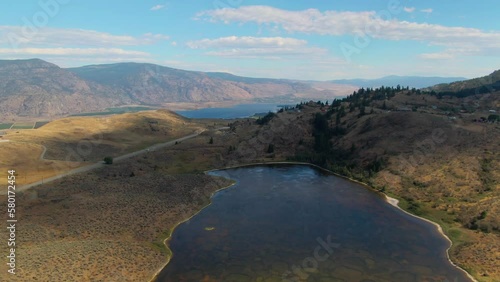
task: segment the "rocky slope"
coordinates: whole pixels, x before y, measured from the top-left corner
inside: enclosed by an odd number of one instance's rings
[[[255,98],[289,95],[293,95],[299,92],[314,92],[307,84],[283,80],[251,78],[240,77],[223,73],[207,73],[181,70],[150,64],[128,63],[88,66],[68,69],[85,79],[99,83],[120,90],[133,99],[142,103],[153,104],[168,102],[201,102],[235,100],[247,100]]]
[[[29,60],[0,60],[0,112],[2,112],[2,120],[6,121],[21,117],[54,117],[83,112],[99,111],[112,106],[139,104],[160,106],[165,103],[180,102],[195,103],[199,102],[246,101],[262,98],[285,99],[292,97],[310,97],[341,96],[347,94],[342,87],[337,91],[330,89],[317,89],[307,83],[285,80],[240,77],[224,73],[209,73],[180,70],[151,64],[133,63],[124,63],[104,65],[95,65],[68,69],[64,69],[39,59]]]
[[[0,61],[0,111],[4,119],[8,116],[51,116],[64,115],[75,112],[96,110],[125,102],[126,100],[120,98],[119,93],[101,85],[81,79],[76,75],[53,64],[37,59],[31,60]]]

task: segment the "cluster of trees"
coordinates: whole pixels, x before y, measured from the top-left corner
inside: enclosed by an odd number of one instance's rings
[[[351,113],[358,109],[359,110],[358,118],[367,114],[366,107],[372,106],[372,102],[377,100],[384,101],[382,109],[387,109],[385,101],[390,99],[395,96],[397,92],[404,91],[411,94],[421,94],[421,91],[414,88],[412,90],[408,87],[405,88],[398,85],[397,87],[385,87],[383,86],[379,88],[362,88],[350,95],[342,99],[334,99],[330,105],[327,113],[327,117],[330,117],[336,114],[336,123],[337,125],[341,124],[341,118],[346,115],[346,106],[348,107],[348,111]],[[373,109],[369,112],[372,113]]]
[[[439,91],[441,92],[432,91],[428,94],[438,97],[440,99],[445,96],[449,96],[453,97],[462,98],[472,96],[479,94],[485,94],[500,91],[500,81],[497,81],[497,82],[485,85],[482,85],[478,87],[463,89],[455,91]]]
[[[270,112],[264,116],[256,120],[256,122],[257,124],[262,125],[268,124],[273,118],[277,116],[275,113],[271,112]]]
[[[366,108],[372,105],[373,100],[388,100],[395,96],[397,92],[404,91],[410,93],[421,94],[420,90],[407,88],[399,87],[362,88],[343,99],[334,99],[329,105],[329,102],[323,103],[318,100],[317,104],[323,107],[327,106],[328,110],[324,113],[315,113],[313,120],[313,130],[314,144],[312,152],[301,152],[293,158],[294,160],[310,162],[347,176],[355,178],[366,182],[375,173],[383,169],[387,161],[383,158],[377,158],[362,167],[355,165],[356,147],[353,143],[349,151],[334,145],[332,141],[336,137],[342,136],[348,133],[348,128],[345,126],[346,122],[341,119],[346,116],[348,112],[353,112],[359,110],[358,117],[368,114]],[[335,125],[331,127],[329,121],[335,117]],[[302,103],[295,106],[300,109],[305,105]],[[387,107],[384,102],[383,106]]]
[[[487,217],[487,213],[486,211],[482,211],[478,216],[471,218],[469,222],[465,223],[465,227],[466,227],[472,230],[478,230],[478,229],[484,232],[489,232],[491,228],[492,229],[489,225],[482,222],[482,220],[486,218]]]
[[[287,111],[292,110],[296,108],[296,106],[281,106],[280,110],[277,112],[280,113]]]
[[[313,151],[303,154],[297,155],[294,159],[298,161],[306,161],[328,168],[330,164],[334,162],[345,165],[345,161],[349,158],[350,152],[341,148],[333,146],[332,141],[331,141],[333,137],[338,135],[340,130],[344,135],[346,130],[338,126],[331,128],[329,125],[328,119],[325,114],[316,113],[313,120],[313,132],[314,142]]]

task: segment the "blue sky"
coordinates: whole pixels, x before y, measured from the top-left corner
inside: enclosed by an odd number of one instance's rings
[[[449,0],[436,1],[396,0],[299,1],[281,0],[256,1],[252,0],[168,1],[147,0],[143,1],[46,0],[30,1],[5,0],[0,3],[0,59],[40,58],[65,67],[129,61],[154,63],[175,68],[205,71],[222,71],[244,76],[322,80],[346,78],[376,78],[389,75],[461,76],[472,78],[488,74],[500,67],[500,21],[496,20],[500,9],[500,0],[471,1]]]

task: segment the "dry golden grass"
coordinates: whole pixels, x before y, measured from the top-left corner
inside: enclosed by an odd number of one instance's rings
[[[210,193],[225,186],[231,182],[199,174],[172,176],[166,174],[173,166],[176,173],[190,173],[207,169],[216,164],[208,161],[221,153],[222,146],[208,146],[205,134],[193,141],[187,140],[176,146],[184,148],[175,154],[175,164],[171,163],[169,148],[152,151],[100,169],[69,176],[17,194],[17,217],[22,224],[17,231],[17,276],[1,276],[0,281],[148,281],[164,263],[168,255],[162,242],[168,232],[180,221],[190,216],[208,203]],[[36,130],[9,131],[5,138],[11,141],[0,143],[0,151],[5,157],[0,164],[3,173],[12,168],[18,172],[18,184],[33,182],[99,160],[106,155],[116,156],[181,137],[203,128],[215,128],[228,125],[226,121],[214,120],[191,121],[166,111],[151,111],[105,117],[73,117],[54,121]],[[186,156],[202,157],[206,162],[199,162],[193,166],[176,164],[186,160]],[[46,146],[47,150],[44,157],[52,160],[39,159]],[[5,274],[7,269],[4,264],[0,269]],[[0,235],[6,236],[6,230],[2,229]],[[7,196],[0,196],[3,203]]]
[[[208,203],[209,197],[212,192],[230,184],[228,180],[188,172],[194,170],[205,170],[205,165],[194,168],[184,167],[183,172],[189,174],[167,175],[164,170],[176,165],[166,156],[170,156],[170,147],[145,154],[93,171],[69,176],[24,192],[17,196],[19,228],[17,232],[17,243],[18,273],[15,277],[1,276],[0,281],[148,281],[167,259],[168,253],[163,246],[163,239],[177,223],[191,216]],[[204,136],[195,141],[187,140],[176,146],[186,146],[186,150],[193,150],[192,156],[203,156],[203,151],[208,152],[203,158],[216,160],[215,156],[222,153],[216,146],[207,151],[205,145],[198,147]],[[0,236],[7,236],[6,229],[1,229]],[[6,252],[5,245],[0,248],[2,253]],[[5,202],[5,196],[0,196],[0,201]],[[5,274],[5,264],[0,269]]]
[[[134,151],[145,148],[153,144],[165,142],[190,134],[205,127],[204,124],[193,122],[168,111],[160,110],[101,117],[71,117],[53,121],[36,130],[8,130],[3,139],[10,140],[10,142],[0,142],[0,153],[3,157],[0,161],[0,177],[5,177],[7,169],[15,169],[18,174],[18,185],[31,183],[75,169],[101,160],[106,156],[116,157]],[[40,159],[44,145],[47,149],[44,159]]]
[[[0,160],[0,179],[7,179],[7,171],[12,169],[16,170],[17,179],[16,180],[17,185],[22,185],[34,182],[66,172],[78,167],[85,165],[85,163],[70,162],[55,160],[41,160],[40,157],[43,151],[44,151],[43,146],[37,144],[13,141],[11,142],[0,142],[0,156],[3,156]]]
[[[14,140],[28,140],[46,145],[48,149],[46,158],[61,159],[68,158],[68,154],[75,152],[82,158],[94,159],[103,157],[97,155],[102,152],[93,147],[100,147],[112,154],[116,154],[144,147],[148,145],[160,142],[191,133],[201,127],[171,112],[162,110],[158,110],[101,117],[70,117],[51,122],[36,130],[17,131],[20,133],[12,133],[4,138]],[[61,147],[69,147],[65,152]]]

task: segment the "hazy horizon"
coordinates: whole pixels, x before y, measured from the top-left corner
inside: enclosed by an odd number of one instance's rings
[[[103,2],[95,1],[76,2],[68,0],[35,1],[31,0],[3,6],[5,12],[0,23],[0,59],[40,58],[63,67],[76,67],[85,65],[124,62],[146,62],[179,69],[212,72],[227,72],[238,76],[314,80],[326,80],[355,78],[374,79],[390,75],[456,77],[481,77],[499,68],[500,59],[497,55],[500,48],[500,24],[492,20],[500,3],[494,1],[438,3],[429,0],[416,2],[392,0],[377,2],[363,0],[328,3],[321,1],[308,1],[214,0],[193,4],[186,1],[149,1],[124,4],[115,0]]]

